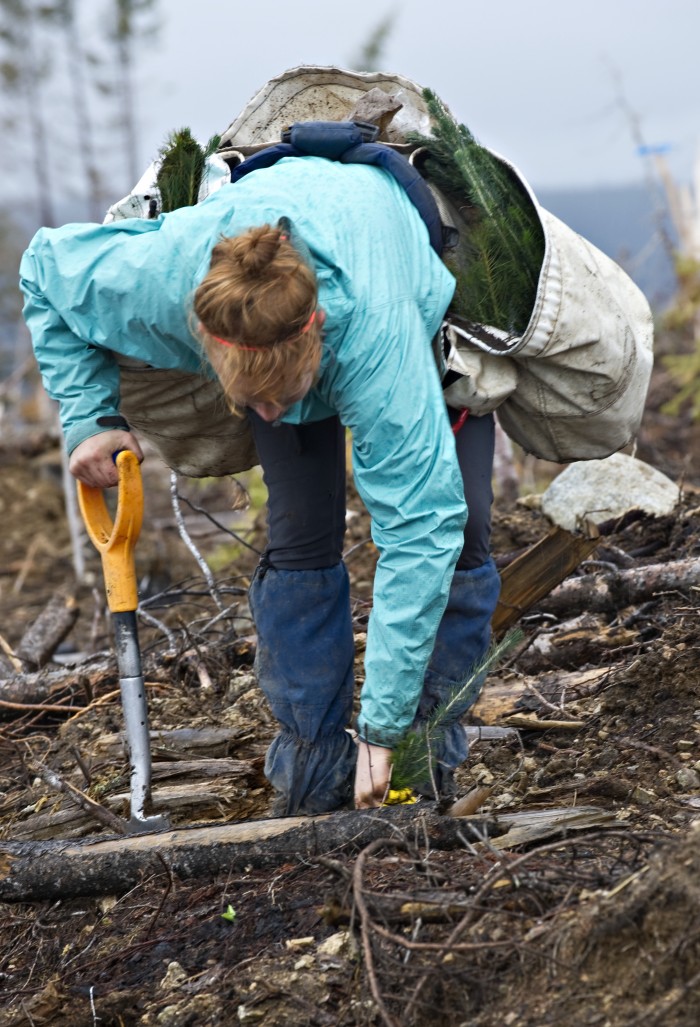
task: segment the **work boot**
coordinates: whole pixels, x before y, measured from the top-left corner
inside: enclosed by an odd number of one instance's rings
[[[446,608],[439,627],[432,656],[426,673],[421,697],[413,728],[420,730],[434,710],[448,701],[479,665],[488,651],[490,639],[490,624],[500,591],[500,577],[493,560],[489,559],[481,566],[471,570],[455,570]],[[434,767],[434,782],[438,796],[431,780],[416,789],[429,798],[446,797],[454,793],[454,769],[466,760],[468,753],[467,737],[460,720],[477,701],[486,675],[482,673],[473,680],[464,696],[452,710],[436,736],[431,738],[431,751]]]
[[[276,816],[323,813],[346,805],[352,793],[357,748],[346,730],[352,717],[354,643],[351,619],[348,576],[344,564],[320,570],[276,570],[263,560],[251,584],[249,598],[258,636],[255,665],[257,679],[281,728],[266,756],[265,774],[277,793],[273,805]]]

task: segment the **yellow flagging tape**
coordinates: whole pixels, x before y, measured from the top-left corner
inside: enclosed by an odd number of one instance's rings
[[[384,801],[383,805],[411,804],[417,802],[417,797],[410,788],[405,788],[401,789],[390,789]]]

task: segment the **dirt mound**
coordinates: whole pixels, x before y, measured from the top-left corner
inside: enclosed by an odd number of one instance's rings
[[[700,824],[696,824],[682,836],[660,847],[643,867],[625,879],[608,895],[583,907],[562,941],[559,950],[560,957],[578,964],[578,994],[567,998],[561,1021],[584,1022],[576,1010],[590,1003],[591,993],[605,998],[596,1000],[608,1017],[618,1015],[618,1022],[634,1027],[639,1024],[673,1027],[700,1022],[700,929]]]

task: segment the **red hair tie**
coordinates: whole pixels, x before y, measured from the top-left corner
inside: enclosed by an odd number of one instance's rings
[[[208,333],[214,340],[226,346],[233,347],[248,351],[262,351],[271,348],[268,346],[264,347],[248,346],[236,341],[227,340],[212,333]],[[305,324],[297,334],[291,336],[287,339],[281,341],[290,341],[295,338],[306,333],[314,323],[316,318],[316,311],[315,308]]]
[[[302,328],[299,334],[304,334],[308,331],[315,321],[316,317],[316,310],[314,309],[311,314],[304,326]]]

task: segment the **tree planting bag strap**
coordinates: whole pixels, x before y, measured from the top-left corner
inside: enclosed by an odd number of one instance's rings
[[[374,142],[378,134],[378,127],[362,122],[333,122],[315,121],[297,123],[282,133],[282,142],[266,148],[250,156],[232,170],[231,181],[235,182],[250,172],[271,166],[284,157],[316,156],[349,164],[365,164],[379,167],[391,174],[402,187],[424,221],[428,230],[431,246],[441,257],[445,243],[444,229],[437,204],[430,189],[418,171],[399,153],[384,144]]]

